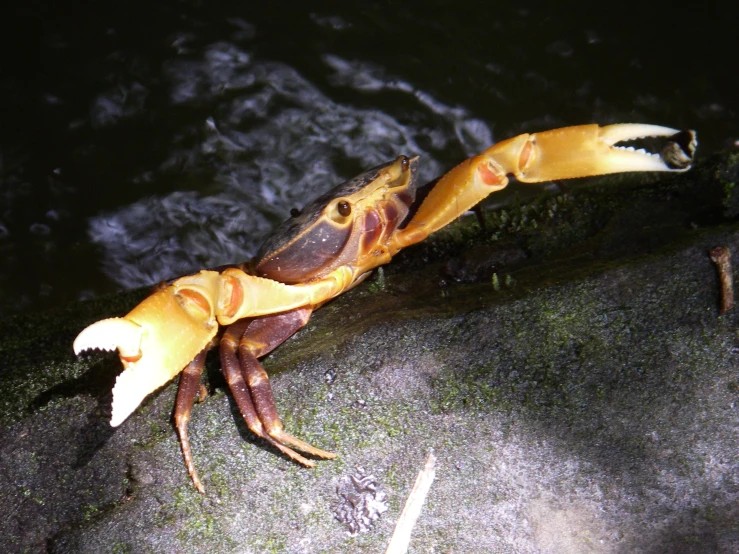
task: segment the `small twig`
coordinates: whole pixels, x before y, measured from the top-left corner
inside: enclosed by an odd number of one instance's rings
[[[400,515],[393,534],[385,554],[405,554],[409,546],[412,531],[419,516],[428,493],[435,476],[435,466],[436,458],[432,452],[430,452],[423,468],[418,476]]]
[[[716,247],[709,251],[710,258],[717,267],[720,279],[721,293],[721,303],[720,314],[722,315],[727,311],[733,308],[734,303],[733,288],[733,276],[731,264],[730,253],[728,249],[724,247]]]

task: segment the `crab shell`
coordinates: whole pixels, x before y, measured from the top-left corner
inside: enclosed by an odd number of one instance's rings
[[[368,273],[364,266],[373,264],[381,256],[390,257],[376,245],[387,241],[408,214],[416,192],[418,159],[402,156],[391,162],[375,167],[344,183],[305,207],[300,215],[285,222],[262,247],[253,265],[262,277],[248,274],[234,266],[223,271],[206,270],[178,279],[164,289],[157,291],[122,318],[111,318],[96,322],[81,332],[74,342],[75,354],[89,349],[118,350],[124,369],[117,379],[113,392],[111,426],[118,426],[131,414],[147,395],[172,379],[202,350],[215,338],[220,325],[228,325],[242,318],[273,314],[305,306],[317,307],[360,282]]]
[[[620,124],[603,127],[586,125],[520,135],[497,144],[458,165],[436,182],[419,207],[415,205],[418,158],[399,157],[395,161],[373,168],[315,200],[298,215],[287,221],[264,243],[252,265],[256,276],[234,267],[221,271],[206,270],[178,279],[145,300],[126,316],[98,321],[82,331],[73,344],[75,353],[94,348],[119,351],[124,370],[115,383],[111,424],[115,426],[125,420],[148,394],[169,381],[213,341],[219,327],[246,318],[276,314],[303,307],[314,309],[359,283],[372,269],[389,261],[400,249],[420,241],[445,226],[493,192],[506,187],[509,173],[525,183],[629,171],[685,171],[690,167],[697,142],[693,132],[640,124]],[[662,137],[666,143],[659,154],[620,146],[616,143],[645,137]]]

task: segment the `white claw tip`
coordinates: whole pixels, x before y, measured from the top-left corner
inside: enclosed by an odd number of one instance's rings
[[[150,391],[148,387],[142,388],[137,378],[136,372],[133,368],[129,368],[119,375],[113,390],[112,414],[110,424],[111,426],[116,427],[123,423],[140,404]]]
[[[110,318],[94,323],[83,330],[74,341],[73,348],[76,355],[86,350],[97,349],[109,351],[119,349],[121,356],[134,357],[140,352],[140,344],[143,329],[137,324],[125,318]]]

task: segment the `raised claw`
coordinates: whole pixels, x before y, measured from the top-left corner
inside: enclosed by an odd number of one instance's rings
[[[608,144],[611,148],[610,153],[604,157],[613,168],[611,172],[626,171],[685,171],[690,168],[697,145],[697,140],[694,131],[682,131],[662,126],[642,124],[615,124],[600,128],[600,139]],[[636,149],[629,147],[618,146],[618,142],[657,137],[667,137],[668,139],[659,153],[651,153],[643,149]]]
[[[695,133],[655,125],[637,124],[617,124],[600,127],[596,123],[562,128],[531,134],[523,134],[498,143],[478,155],[466,160],[443,176],[429,193],[406,228],[395,234],[390,249],[392,254],[407,246],[418,242],[449,223],[491,194],[506,187],[510,173],[524,184],[631,171],[684,171],[690,168],[697,144]],[[618,144],[628,140],[660,138],[665,142],[659,154]]]
[[[518,156],[509,167],[501,167],[505,171],[514,174],[518,180],[529,183],[622,172],[637,171],[684,171],[689,168],[697,144],[694,132],[677,130],[662,126],[639,124],[616,124],[602,127],[592,124],[552,130],[525,136],[526,143],[515,149]],[[650,153],[644,149],[618,144],[629,141],[659,137],[667,138],[666,144],[678,145],[683,154],[683,163],[673,164],[675,157],[665,160],[660,153]],[[484,152],[482,156],[490,156],[494,162],[499,156],[498,149],[506,147],[501,143]],[[520,137],[516,137],[511,141],[520,141]]]

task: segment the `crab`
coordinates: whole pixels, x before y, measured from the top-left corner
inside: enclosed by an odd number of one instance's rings
[[[419,157],[401,156],[349,180],[297,211],[268,238],[257,254],[249,263],[207,270],[176,279],[147,298],[125,316],[98,321],[83,330],[73,343],[75,354],[89,349],[118,350],[124,370],[117,378],[113,393],[111,426],[120,426],[148,395],[182,372],[173,415],[187,470],[197,491],[205,490],[195,468],[187,430],[208,349],[219,342],[222,371],[235,402],[249,429],[293,460],[310,468],[317,462],[303,455],[330,460],[336,454],[310,445],[286,432],[278,415],[268,376],[258,360],[282,344],[309,321],[311,314],[323,304],[361,283],[375,268],[390,261],[397,252],[420,241],[451,222],[492,193],[507,187],[510,173],[520,182],[533,183],[629,171],[684,171],[690,168],[697,143],[694,132],[643,124],[615,124],[602,127],[590,124],[520,135],[499,143],[463,162],[430,185],[430,190],[421,203],[416,201]],[[664,144],[659,154],[618,145],[629,140],[657,137]]]

